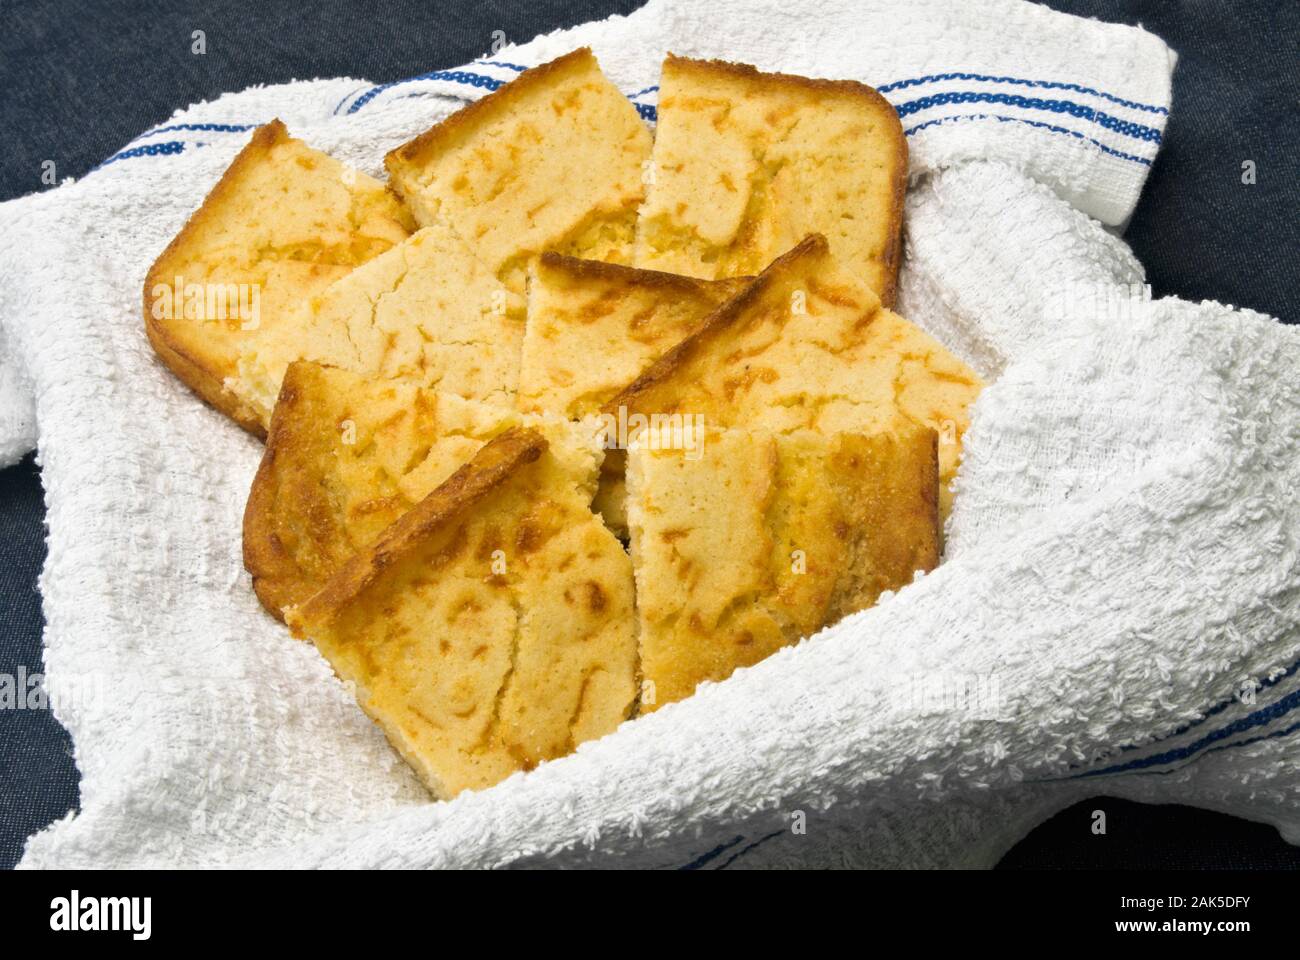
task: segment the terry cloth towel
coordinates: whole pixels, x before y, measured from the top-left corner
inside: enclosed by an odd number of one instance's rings
[[[1046,814],[1093,793],[1195,804],[1274,824],[1300,842],[1299,531],[1300,341],[1276,320],[1219,304],[1146,299],[1142,268],[1116,234],[1132,210],[1161,140],[1171,101],[1172,51],[1143,30],[1072,18],[1017,0],[653,1],[634,14],[541,37],[457,69],[381,86],[343,78],[255,89],[191,107],[125,147],[83,180],[0,206],[3,454],[10,459],[37,443],[49,507],[49,556],[43,578],[48,680],[82,772],[82,809],[31,839],[22,864],[31,868],[177,865],[743,867],[781,865],[988,866]],[[433,803],[310,645],[294,641],[258,607],[240,560],[240,518],[261,446],[197,400],[154,357],[141,330],[140,292],[145,272],[258,124],[277,116],[306,141],[377,174],[383,153],[521,71],[585,43],[651,122],[663,53],[746,61],[766,69],[871,82],[899,109],[912,149],[900,310],[964,355],[992,383],[975,406],[943,565],[875,607],[552,763],[451,802]]]

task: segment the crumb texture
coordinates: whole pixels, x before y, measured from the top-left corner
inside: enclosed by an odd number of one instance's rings
[[[512,773],[568,753],[580,742],[610,733],[631,712],[637,690],[631,562],[619,543],[589,510],[588,476],[551,454],[543,435],[520,427],[497,438],[352,561],[316,597],[289,612],[290,625],[313,640],[341,678],[356,685],[358,700],[436,795],[444,798],[497,783]]]
[[[839,619],[874,604],[882,592],[900,588],[937,564],[939,555],[936,436],[931,429],[906,424],[896,431],[869,435],[843,433],[824,437],[804,431],[780,436],[736,430],[710,430],[701,449],[693,452],[635,442],[628,457],[628,513],[637,590],[641,667],[645,683],[643,712],[690,695],[701,681],[718,681]]]
[[[593,426],[522,416],[507,408],[491,406],[400,382],[367,379],[352,373],[302,361],[289,366],[262,462],[252,487],[244,521],[244,558],[260,600],[273,615],[310,597],[354,554],[373,543],[381,533],[450,476],[492,438],[526,422],[540,430],[550,442],[550,457],[581,479],[589,502],[593,494],[601,455]]]
[[[806,430],[822,433],[891,431],[903,420],[932,428],[938,434],[942,512],[945,517],[951,506],[951,486],[960,458],[961,440],[969,424],[969,407],[983,386],[979,376],[923,331],[881,306],[875,294],[835,262],[824,238],[814,235],[774,262],[751,287],[710,316],[702,328],[655,362],[638,380],[608,403],[605,409],[655,414],[703,415],[710,426],[758,428],[778,433]]]
[[[281,333],[299,303],[406,238],[413,226],[410,216],[384,185],[291,137],[277,120],[259,129],[188,223],[150,269],[144,288],[145,327],[161,359],[205,399],[252,430],[265,429],[265,419],[246,393],[228,388],[241,352]],[[256,312],[238,310],[227,294],[233,289],[238,303],[240,286],[257,291]],[[185,296],[178,303],[172,291],[193,286],[200,290],[204,306]],[[209,308],[209,293],[225,297]],[[244,293],[244,305],[251,305],[251,294]]]
[[[811,232],[824,234],[843,266],[864,280],[888,306],[893,303],[899,259],[899,237],[907,166],[906,141],[895,110],[871,88],[852,82],[827,82],[760,72],[738,65],[670,57],[664,62],[652,165],[653,177],[638,225],[635,265],[709,279],[756,273]]]
[[[385,160],[392,183],[425,227],[440,221],[453,228],[511,290],[523,294],[529,260],[546,250],[597,260],[630,262],[637,209],[643,198],[644,169],[651,153],[651,134],[626,97],[605,77],[590,50],[582,49],[522,74],[518,79],[389,154]]]

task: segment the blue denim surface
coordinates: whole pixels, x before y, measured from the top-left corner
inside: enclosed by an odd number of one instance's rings
[[[397,0],[343,4],[277,5],[216,0],[194,10],[160,0],[111,0],[95,4],[8,2],[0,13],[0,126],[10,133],[0,161],[0,201],[40,189],[41,163],[53,159],[60,177],[82,175],[140,131],[165,119],[177,107],[245,86],[311,76],[350,75],[383,82],[463,63],[488,51],[496,30],[513,40],[639,7],[637,0],[530,0],[526,3]],[[1154,295],[1217,300],[1268,312],[1292,323],[1300,318],[1300,219],[1296,199],[1300,129],[1300,3],[1271,0],[1048,0],[1058,10],[1114,22],[1141,23],[1180,51],[1174,105],[1164,145],[1126,236],[1146,267]],[[1153,808],[1107,800],[1085,802],[1055,817],[1007,854],[1004,867],[1300,867],[1300,853],[1285,845],[1272,829],[1186,808]],[[46,711],[4,711],[0,713],[0,868],[15,864],[27,836],[75,807],[79,789],[68,736]],[[35,582],[44,558],[43,504],[38,471],[31,460],[0,473],[0,673],[40,672],[42,620]],[[1108,810],[1111,834],[1106,843],[1092,842],[1089,812],[1100,804]],[[206,34],[207,55],[190,55],[191,32],[200,29]],[[1244,160],[1255,161],[1257,184],[1240,183]]]

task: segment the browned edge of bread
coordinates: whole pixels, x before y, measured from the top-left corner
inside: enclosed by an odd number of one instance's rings
[[[524,427],[515,427],[494,438],[479,450],[472,459],[382,533],[376,542],[350,559],[314,596],[286,613],[286,618],[295,636],[305,636],[304,624],[332,620],[341,609],[374,583],[383,571],[438,530],[507,482],[519,468],[537,460],[547,448],[547,441],[538,431]]]
[[[266,432],[254,416],[240,416],[240,402],[224,387],[224,376],[207,368],[201,361],[187,353],[182,345],[172,337],[165,324],[154,320],[151,307],[151,291],[156,284],[173,279],[159,277],[165,264],[204,224],[223,199],[235,189],[235,183],[245,170],[274,147],[291,139],[285,126],[278,118],[255,129],[250,141],[240,152],[181,230],[159,256],[146,276],[143,291],[143,310],[147,337],[159,356],[172,372],[206,402],[233,419],[244,429],[261,438]]]
[[[250,489],[242,522],[243,558],[244,566],[252,577],[254,591],[264,608],[277,619],[283,621],[283,608],[294,599],[284,582],[301,576],[301,571],[276,534],[274,519],[278,481],[276,460],[281,449],[289,443],[289,426],[286,422],[298,398],[298,378],[302,362],[293,362],[286,371],[272,416],[264,452]]]
[[[835,80],[803,77],[796,75],[761,71],[753,65],[719,60],[704,60],[681,57],[670,52],[665,56],[664,68],[671,63],[674,67],[729,74],[746,80],[803,86],[817,92],[836,95],[860,97],[894,120],[888,129],[894,138],[896,165],[892,193],[891,232],[883,257],[887,270],[887,286],[879,294],[883,307],[892,308],[896,301],[898,272],[901,256],[901,231],[908,174],[908,146],[901,122],[893,105],[873,87],[855,80]]]
[[[444,141],[462,131],[512,108],[516,100],[535,86],[566,70],[596,62],[590,47],[581,47],[556,59],[529,69],[495,91],[459,110],[413,139],[389,152],[384,159],[385,167],[391,175],[401,166],[421,164],[440,147]]]
[[[602,408],[602,413],[616,416],[621,407],[633,412],[639,410],[639,401],[654,388],[666,381],[698,351],[706,345],[715,335],[735,322],[753,302],[757,300],[787,264],[809,257],[823,257],[829,254],[829,244],[822,234],[810,234],[798,244],[772,262],[748,287],[726,302],[706,318],[697,330],[679,343],[651,365],[629,385]]]
[[[584,259],[549,251],[540,254],[540,261],[545,266],[564,270],[568,273],[586,278],[596,278],[648,287],[660,287],[667,293],[678,291],[706,294],[708,290],[721,284],[733,283],[738,284],[752,282],[753,277],[740,277],[710,280],[602,261]]]

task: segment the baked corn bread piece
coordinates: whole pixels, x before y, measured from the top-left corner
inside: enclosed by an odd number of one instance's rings
[[[630,261],[637,209],[643,197],[643,169],[650,156],[651,135],[628,99],[605,77],[590,50],[583,48],[521,74],[518,78],[386,155],[390,181],[424,227],[440,221],[453,227],[498,277],[517,293],[523,294],[528,260],[546,249],[596,260]]]
[[[630,713],[637,689],[631,562],[618,542],[588,509],[587,492],[600,451],[593,447],[588,471],[578,473],[552,454],[545,438],[537,431],[518,427],[490,441],[465,465],[349,562],[312,598],[287,612],[293,631],[311,638],[342,680],[355,684],[357,699],[437,797],[446,798],[496,783],[512,773],[570,752],[578,743],[610,733]]]
[[[299,304],[284,323],[247,344],[239,355],[236,375],[227,382],[267,426],[286,369],[293,360],[304,359],[352,370],[370,377],[404,379],[464,397],[513,406],[524,327],[523,298],[508,292],[451,229],[439,224],[424,228]]]
[[[347,371],[299,360],[287,368],[262,460],[250,491],[243,523],[244,562],[261,603],[273,616],[313,595],[352,556],[374,542],[383,531],[451,475],[492,438],[526,422],[550,439],[550,459],[565,462],[576,476],[597,470],[590,449],[599,425],[521,416],[509,407],[496,407],[397,381],[369,379]],[[584,492],[589,503],[594,493],[594,478]]]
[[[297,305],[347,273],[405,239],[414,226],[407,212],[383,184],[290,137],[284,125],[277,120],[258,128],[197,211],[149,270],[143,292],[145,328],[150,342],[164,363],[203,399],[258,435],[264,434],[265,420],[247,398],[229,387],[241,350],[281,330]]]
[[[809,233],[823,233],[841,266],[865,282],[888,307],[894,303],[907,166],[906,139],[894,108],[871,87],[852,81],[828,81],[761,72],[743,64],[685,59],[669,55],[663,64],[652,166],[653,176],[638,224],[635,265],[708,279],[757,273]]]
[[[939,435],[940,507],[945,518],[952,502],[950,485],[959,464],[961,439],[969,423],[969,407],[984,385],[978,375],[926,333],[880,305],[879,298],[851,272],[836,264],[825,238],[814,234],[771,264],[748,289],[719,308],[695,332],[649,367],[636,381],[605,405],[607,416],[683,414],[704,416],[710,426],[740,426],[782,433],[805,429],[827,434],[838,432],[875,433],[899,429],[900,419],[933,428]]]
[[[939,560],[937,437],[931,429],[903,422],[897,430],[869,435],[842,433],[825,436],[802,431],[783,436],[738,430],[709,430],[698,453],[651,442],[657,433],[647,429],[628,451],[628,509],[638,611],[643,713],[690,695],[701,681],[718,681],[845,616],[874,604],[882,592],[910,584],[917,570],[930,571]]]
[[[534,265],[528,282],[527,319],[522,349],[517,404],[521,411],[557,413],[574,419],[596,413],[653,362],[695,330],[707,315],[746,287],[750,278],[709,281],[546,253]]]
[[[522,411],[555,413],[572,418],[592,415],[654,361],[696,329],[707,315],[746,286],[749,278],[708,281],[547,253],[534,262],[528,282],[527,319],[521,357],[517,405]],[[623,450],[610,449],[603,464],[594,508],[620,539],[627,536]]]

